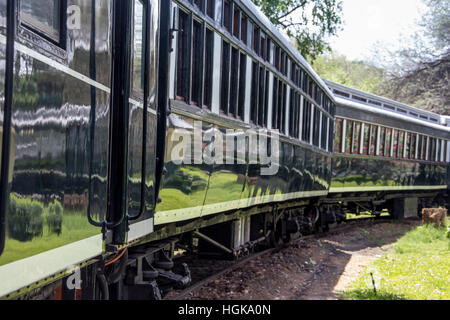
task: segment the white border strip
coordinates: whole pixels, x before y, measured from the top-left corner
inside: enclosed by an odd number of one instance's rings
[[[446,184],[442,186],[392,186],[370,187],[354,187],[344,188],[346,187],[340,188],[330,188],[330,189],[329,193],[347,193],[351,192],[374,191],[381,191],[398,190],[396,191],[405,190],[436,190],[447,189],[447,188]]]
[[[130,229],[127,236],[127,241],[128,243],[145,236],[153,232],[153,218],[151,218],[146,220],[135,223],[129,225],[129,229]]]
[[[91,258],[101,255],[103,247],[102,235],[97,235],[92,237],[82,240],[51,250],[41,253],[31,257],[16,261],[0,267],[0,298],[23,288],[29,285],[61,272],[71,271],[68,269]]]

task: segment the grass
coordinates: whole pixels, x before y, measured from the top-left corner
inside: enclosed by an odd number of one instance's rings
[[[450,240],[446,236],[447,229],[443,228],[437,229],[431,226],[420,226],[399,239],[393,247],[393,251],[368,266],[358,280],[353,283],[350,289],[342,294],[343,298],[354,300],[450,300]],[[375,283],[376,293],[375,293],[372,281],[372,276]]]

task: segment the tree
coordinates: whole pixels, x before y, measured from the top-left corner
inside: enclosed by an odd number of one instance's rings
[[[385,69],[390,80],[384,84],[382,93],[393,99],[424,109],[441,114],[450,115],[450,84],[449,80],[450,66],[450,7],[447,0],[423,0],[428,7],[428,11],[424,14],[422,22],[418,25],[422,28],[412,38],[414,44],[412,47],[395,52],[390,52],[386,50],[375,53],[378,57],[378,63]]]
[[[343,55],[339,55],[334,53],[330,55],[323,55],[317,58],[312,64],[315,71],[323,78],[357,89],[367,92],[379,95],[383,84],[387,79],[386,78],[384,70],[362,61],[350,61]]]
[[[342,4],[341,0],[251,0],[258,5],[271,21],[274,24],[285,31],[288,36],[294,40],[297,48],[303,56],[313,60],[318,56],[323,53],[331,50],[327,38],[337,34],[342,24],[341,13],[342,15]]]

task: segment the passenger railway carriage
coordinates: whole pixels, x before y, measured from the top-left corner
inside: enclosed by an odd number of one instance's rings
[[[249,0],[131,0],[0,0],[0,167],[0,299],[160,299],[170,288],[186,286],[191,281],[188,266],[173,260],[175,248],[210,256],[240,257],[260,246],[274,245],[345,220],[346,212],[370,211],[377,215],[384,209],[399,218],[424,206],[448,204],[450,131],[440,123],[440,116],[322,80],[291,45]],[[232,128],[233,138],[254,129],[267,133],[279,132],[280,140],[269,139],[268,149],[275,146],[279,152],[276,175],[261,175],[264,165],[238,161],[238,154],[250,154],[256,144],[248,135],[235,154],[227,154],[234,164],[183,161],[212,146],[204,143],[199,151],[194,143],[212,133],[229,133]],[[181,154],[177,152],[180,131],[193,147]]]
[[[394,208],[407,207],[404,213],[415,216],[422,207],[445,204],[444,195],[448,185],[448,164],[450,157],[449,128],[440,124],[442,119],[439,115],[346,87],[326,80],[335,95],[337,105],[335,121],[336,125],[332,177],[328,198],[342,200],[355,198],[359,201],[349,201],[347,210],[357,212],[370,210],[378,214],[385,208],[400,215]]]

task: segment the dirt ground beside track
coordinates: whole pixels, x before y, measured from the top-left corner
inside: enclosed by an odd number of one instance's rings
[[[338,294],[348,288],[364,269],[370,263],[389,252],[395,242],[407,232],[420,225],[420,221],[403,221],[399,222],[372,223],[368,222],[358,226],[354,226],[342,233],[331,234],[319,239],[306,239],[282,249],[278,252],[260,257],[202,287],[191,293],[188,299],[195,300],[217,299],[224,300],[339,300]]]

